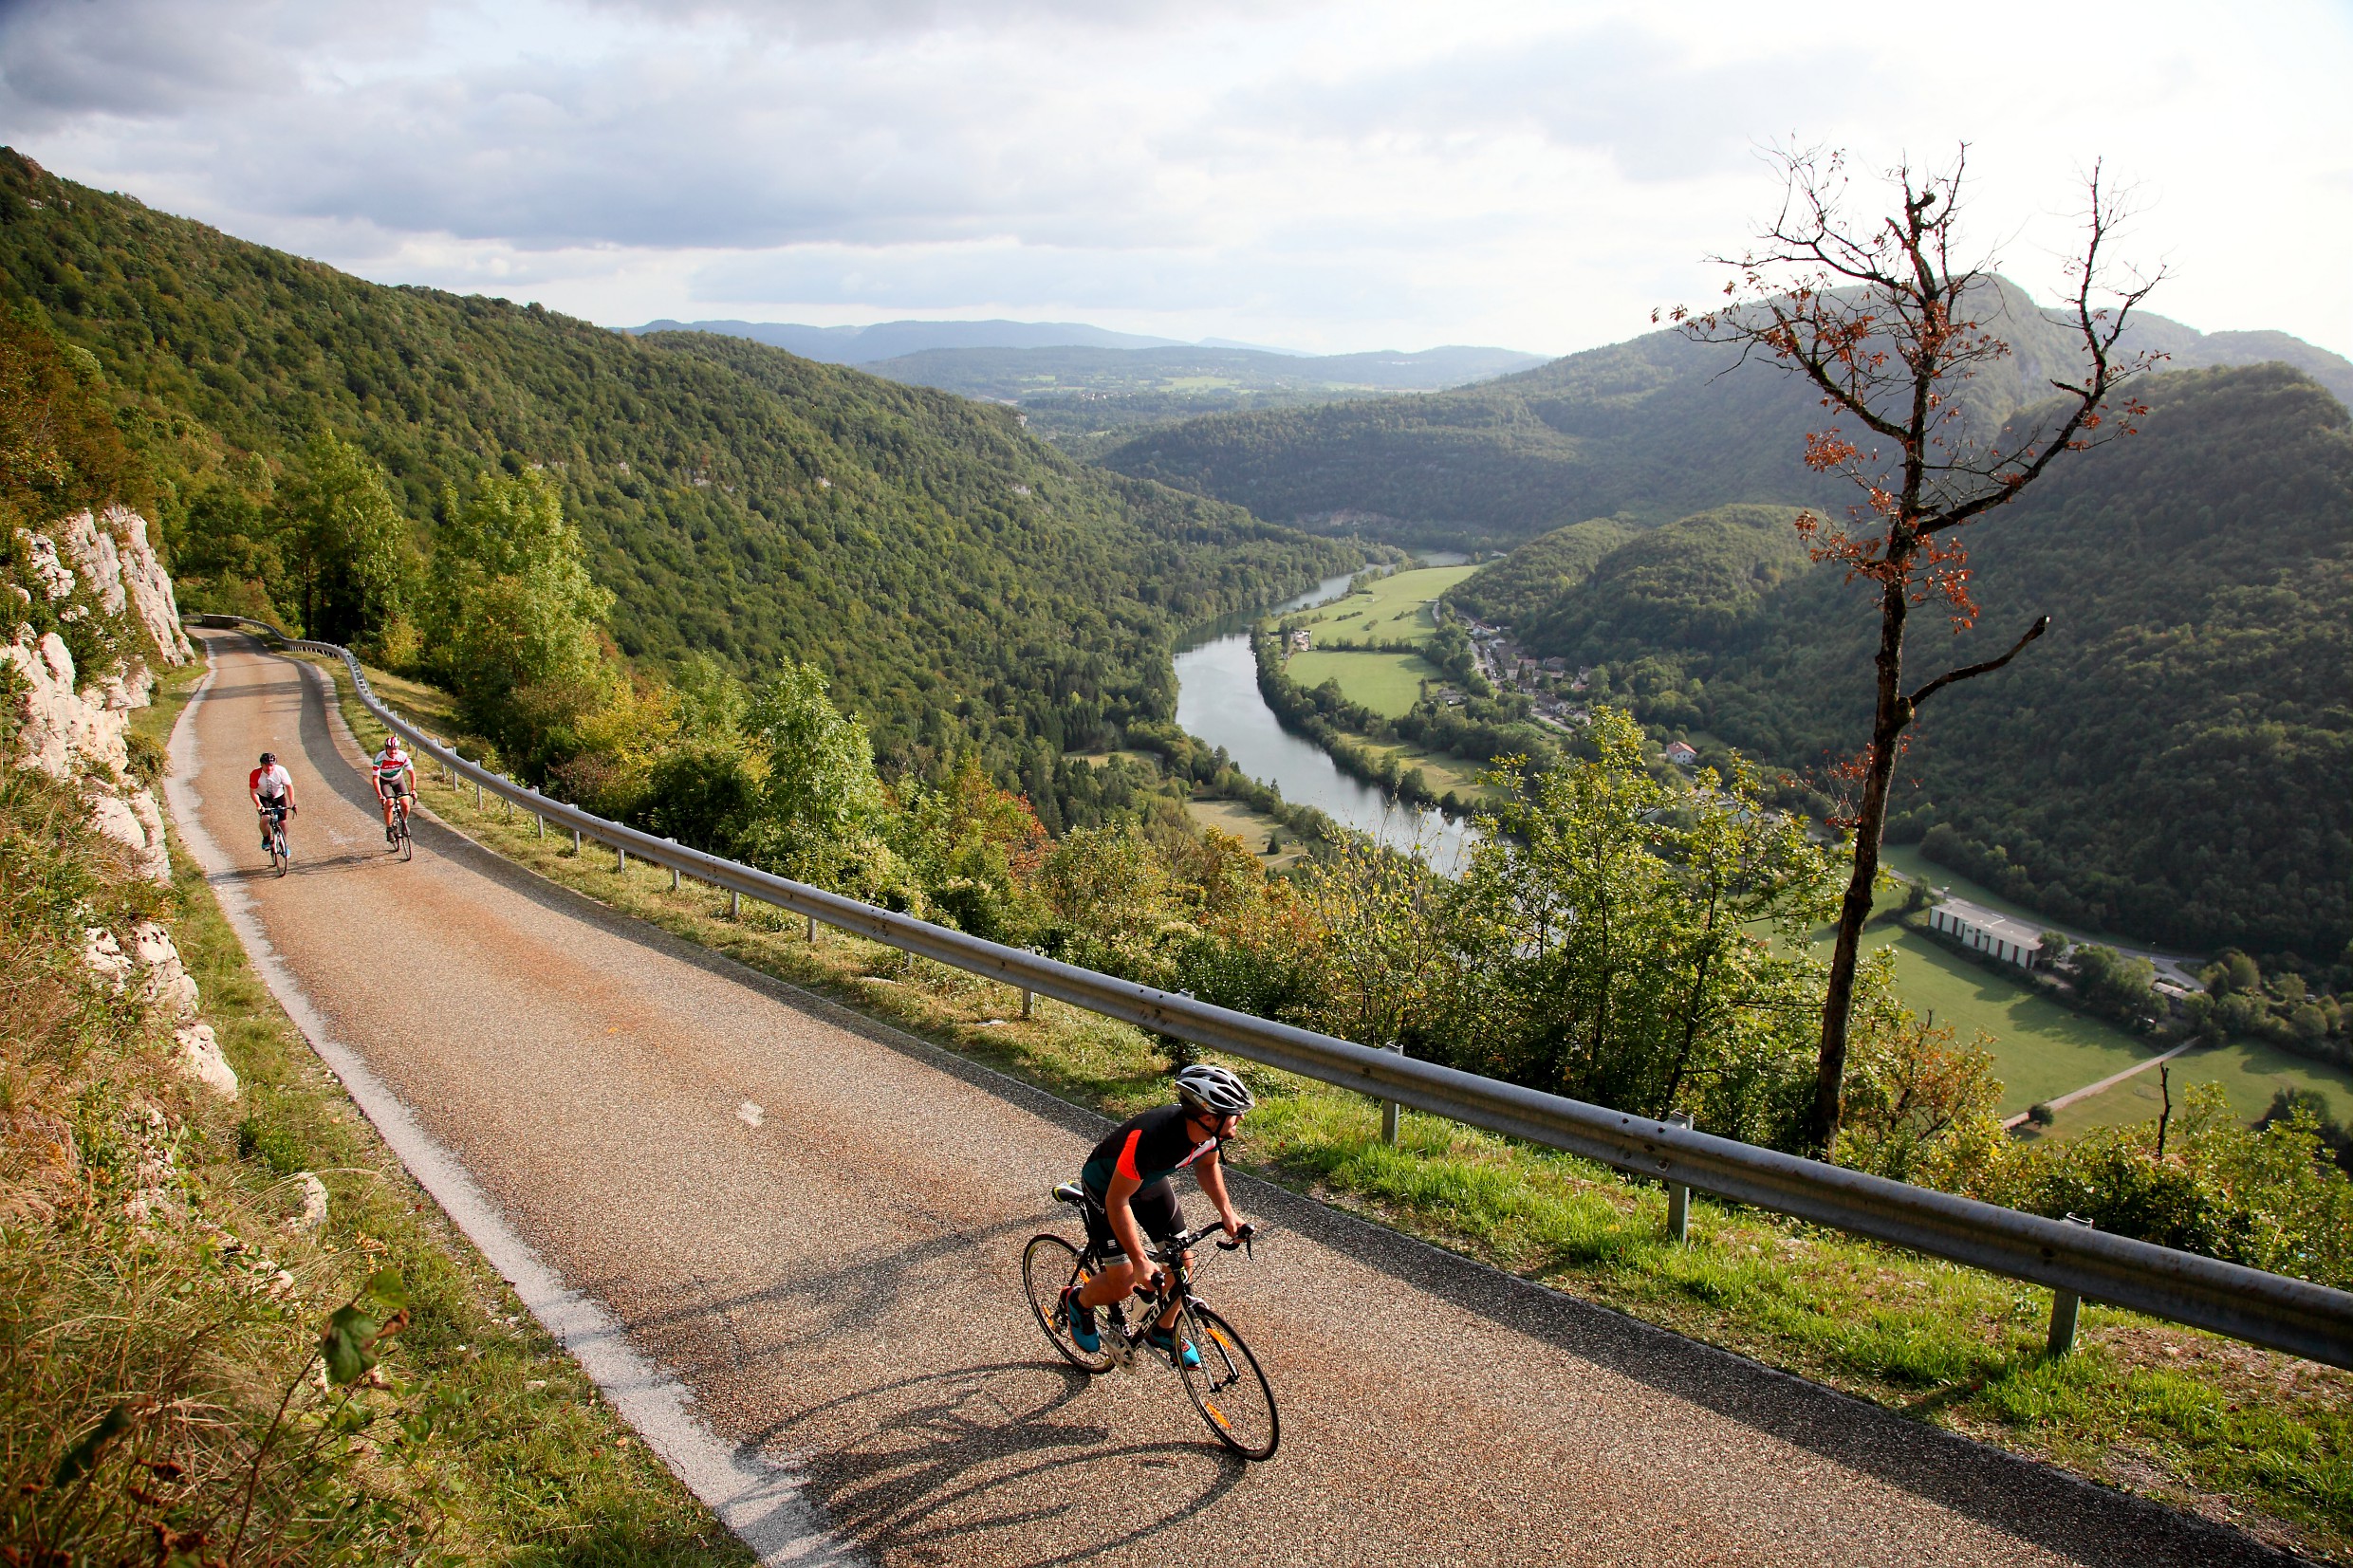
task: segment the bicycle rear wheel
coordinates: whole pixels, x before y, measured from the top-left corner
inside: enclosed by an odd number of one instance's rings
[[[1246,1460],[1264,1461],[1273,1454],[1280,1441],[1279,1416],[1270,1386],[1248,1346],[1227,1321],[1207,1306],[1190,1303],[1177,1324],[1201,1359],[1198,1368],[1185,1366],[1180,1356],[1176,1367],[1194,1405],[1224,1446]]]
[[[1063,1289],[1084,1282],[1088,1276],[1078,1249],[1061,1236],[1048,1233],[1036,1236],[1025,1247],[1022,1263],[1025,1287],[1038,1324],[1067,1361],[1091,1374],[1110,1371],[1115,1359],[1106,1347],[1090,1356],[1077,1345],[1058,1320]]]

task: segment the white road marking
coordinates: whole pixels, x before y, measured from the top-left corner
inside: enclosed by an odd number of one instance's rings
[[[251,899],[198,817],[203,798],[193,784],[200,764],[194,721],[213,681],[210,668],[172,731],[165,792],[176,828],[209,880],[257,973],[395,1153],[667,1466],[764,1564],[845,1564],[863,1561],[863,1555],[827,1536],[804,1496],[799,1473],[758,1451],[726,1443],[692,1411],[693,1393],[629,1345],[621,1323],[596,1301],[572,1290],[513,1228],[459,1161],[427,1133],[410,1110],[353,1050],[331,1038],[324,1020],[266,936]],[[325,687],[330,728],[345,733],[325,672],[304,665]]]
[[[764,1124],[765,1115],[763,1108],[750,1099],[745,1099],[737,1110],[736,1115],[748,1127],[758,1128]]]

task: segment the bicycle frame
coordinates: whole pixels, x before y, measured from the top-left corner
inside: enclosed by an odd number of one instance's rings
[[[1117,1346],[1113,1355],[1124,1365],[1149,1332],[1175,1308],[1207,1304],[1190,1289],[1193,1267],[1186,1257],[1201,1242],[1214,1238],[1220,1251],[1250,1248],[1255,1229],[1248,1227],[1238,1240],[1224,1240],[1221,1224],[1178,1233],[1162,1245],[1148,1249],[1148,1256],[1165,1270],[1165,1282],[1160,1292],[1147,1295],[1140,1287],[1106,1307],[1110,1341]],[[1090,1238],[1079,1254],[1079,1268],[1090,1275],[1101,1272],[1104,1264],[1125,1257],[1116,1242],[1106,1245]],[[1133,1326],[1128,1323],[1123,1310],[1129,1300],[1142,1301],[1149,1308]]]

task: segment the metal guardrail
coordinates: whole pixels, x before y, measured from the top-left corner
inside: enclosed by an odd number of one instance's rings
[[[357,659],[340,645],[293,638],[249,618],[205,616],[205,626],[255,626],[293,649],[343,658],[368,710],[451,773],[585,839],[711,885],[923,957],[1209,1048],[1464,1123],[1578,1154],[1614,1168],[2050,1288],[2054,1293],[2053,1349],[2068,1348],[2077,1298],[2148,1314],[2343,1368],[2353,1369],[2353,1293],[1914,1186],[1474,1075],[1232,1010],[972,936],[715,857],[595,816],[481,767],[397,714],[374,695]]]

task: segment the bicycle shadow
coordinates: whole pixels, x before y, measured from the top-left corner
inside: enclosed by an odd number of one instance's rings
[[[1245,1476],[1248,1466],[1213,1442],[1143,1441],[1114,1445],[1107,1425],[1077,1416],[1070,1407],[1096,1380],[1060,1361],[1032,1360],[981,1365],[900,1377],[813,1406],[773,1423],[752,1444],[790,1454],[806,1495],[840,1531],[878,1556],[940,1561],[967,1559],[980,1539],[1028,1568],[1082,1562],[1140,1544],[1213,1507]],[[1021,1542],[1032,1540],[1040,1549],[1025,1555]]]

